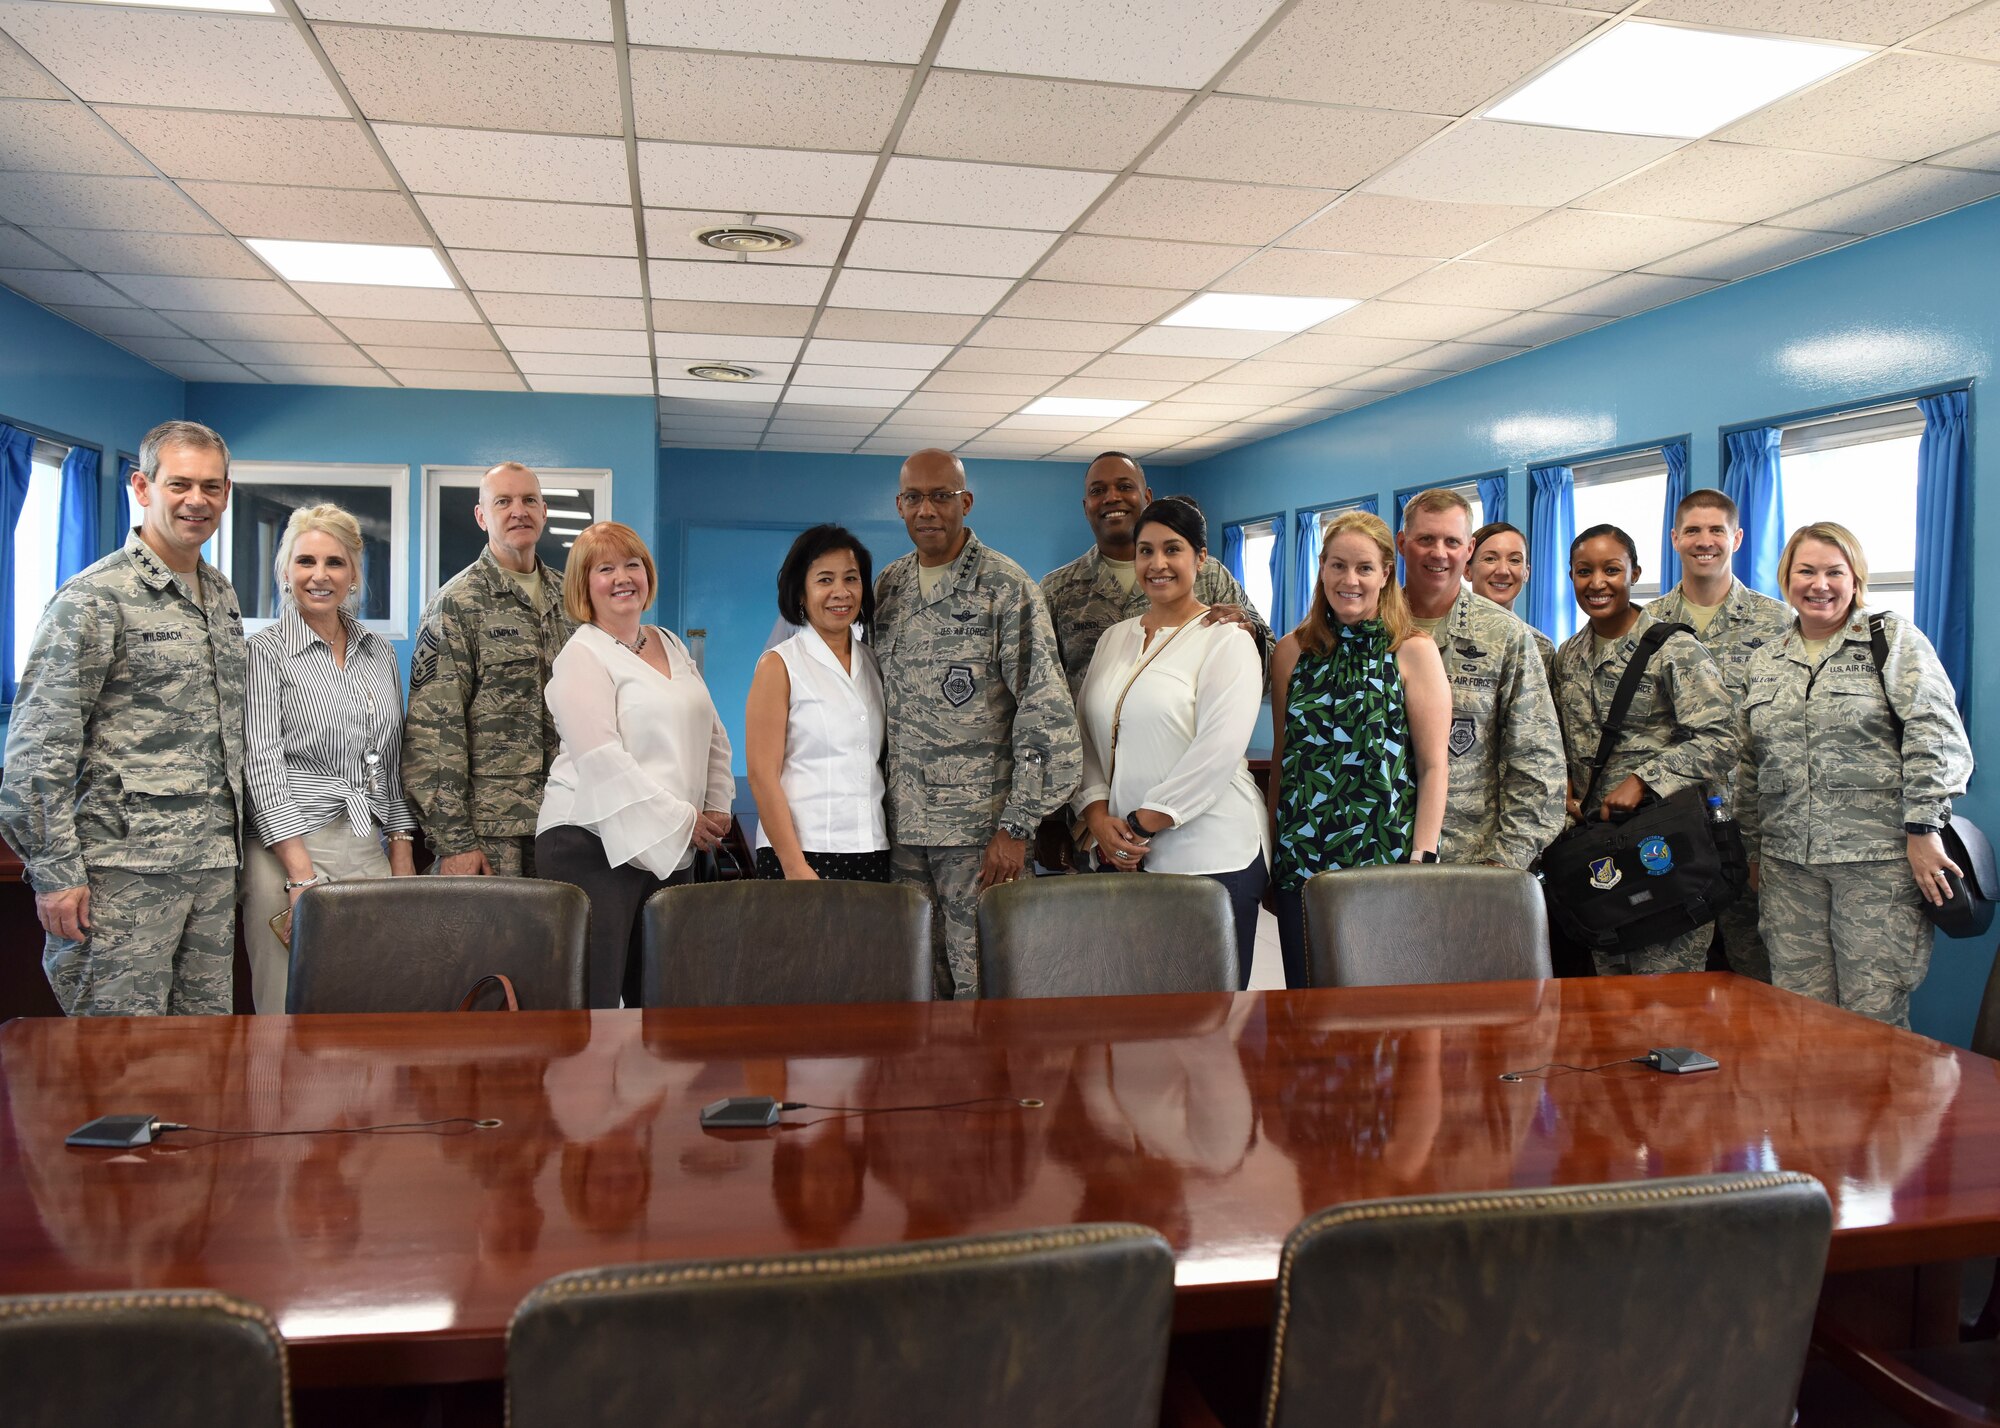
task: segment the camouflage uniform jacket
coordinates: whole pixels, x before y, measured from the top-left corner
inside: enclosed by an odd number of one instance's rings
[[[1740,701],[1744,691],[1747,665],[1757,649],[1781,637],[1791,626],[1792,613],[1787,605],[1752,589],[1732,577],[1731,587],[1706,632],[1696,636],[1716,661],[1732,694]],[[1643,610],[1658,622],[1691,624],[1683,584],[1648,603]]]
[[[1538,628],[1530,625],[1529,630],[1542,665],[1545,677],[1553,688],[1555,642]]]
[[[244,825],[244,716],[247,655],[237,595],[222,572],[202,561],[190,583],[201,593],[199,603],[135,531],[122,547],[62,585],[41,619],[11,717],[0,789],[0,830],[21,856],[37,892],[85,886],[88,866],[157,874],[238,866]]]
[[[1562,829],[1563,750],[1556,713],[1531,628],[1502,606],[1462,588],[1436,635],[1454,700],[1449,736],[1448,788],[1440,851],[1442,861],[1465,864],[1492,861],[1525,870]]]
[[[1044,576],[1040,583],[1061,649],[1062,662],[1072,700],[1078,697],[1096,647],[1105,631],[1113,625],[1147,612],[1150,601],[1137,581],[1129,594],[1105,565],[1100,551],[1095,545],[1076,560]],[[1212,556],[1205,558],[1195,578],[1194,597],[1204,605],[1232,605],[1245,610],[1264,662],[1264,678],[1268,685],[1270,656],[1275,641],[1271,630],[1242,587],[1220,562]]]
[[[1827,647],[1817,668],[1808,660],[1796,628],[1758,650],[1750,662],[1739,727],[1743,745],[1741,818],[1748,850],[1804,865],[1902,859],[1906,854],[1904,822],[1942,827],[1973,771],[1972,754],[1947,677],[1929,641],[1912,623],[1893,613],[1886,615],[1887,658],[1879,676],[1875,667],[1866,612],[1857,610]],[[1905,723],[1899,748],[1890,714],[1891,706]]]
[[[1039,822],[1071,797],[1081,777],[1081,738],[1041,590],[1015,562],[987,548],[970,531],[935,600],[924,602],[915,552],[889,564],[877,581],[877,620],[870,638],[883,675],[887,729],[887,775],[890,833],[903,846],[984,846],[1001,823],[1030,837]]]
[[[543,695],[554,660],[577,627],[562,608],[562,574],[541,563],[542,603],[537,608],[496,560],[489,545],[474,563],[439,590],[424,614],[411,664],[409,705],[404,730],[401,778],[439,857],[472,851],[483,838],[530,837],[535,833],[548,769],[561,744]]]
[[[1586,818],[1595,815],[1604,798],[1631,774],[1662,799],[1694,785],[1728,796],[1728,777],[1736,762],[1735,702],[1714,659],[1690,634],[1676,633],[1653,653],[1641,678],[1622,733],[1583,812]],[[1631,629],[1599,656],[1588,625],[1562,644],[1556,656],[1555,696],[1567,751],[1569,784],[1579,798],[1584,794],[1605,720],[1622,677],[1644,632],[1657,621],[1643,611]]]

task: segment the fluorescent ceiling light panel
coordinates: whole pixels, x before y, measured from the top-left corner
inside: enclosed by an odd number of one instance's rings
[[[1871,50],[1847,45],[1707,30],[1628,20],[1587,44],[1484,114],[1484,118],[1515,123],[1615,133],[1692,139],[1702,137],[1802,87],[1864,58]]]
[[[581,495],[580,489],[574,488],[560,488],[542,487],[542,493],[545,499],[551,497],[563,497],[574,498]]]
[[[1159,321],[1159,325],[1290,333],[1300,332],[1357,305],[1359,299],[1298,297],[1260,294],[1204,293]]]
[[[1092,399],[1068,397],[1041,397],[1023,408],[1018,414],[1025,416],[1066,416],[1113,419],[1121,418],[1150,405],[1150,401],[1136,400]]]
[[[426,247],[249,238],[244,241],[288,281],[447,289],[456,286],[433,249]]]
[[[547,513],[550,520],[557,521],[582,521],[587,522],[591,520],[591,513],[583,511],[549,508]]]

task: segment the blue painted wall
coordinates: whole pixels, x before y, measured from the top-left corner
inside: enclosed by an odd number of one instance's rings
[[[1528,465],[1638,446],[1689,432],[1691,484],[1719,485],[1722,429],[1974,381],[1971,420],[1974,548],[2000,552],[2000,415],[1983,386],[2000,361],[2000,202],[1993,200],[1593,331],[1222,455],[1190,468],[1185,480],[1219,522],[1374,493],[1387,513],[1396,489],[1453,482],[1504,466],[1510,473],[1509,518],[1526,526]],[[1941,941],[1913,1012],[1918,1029],[1961,1044],[1968,1036],[1993,951],[1985,945]],[[2000,664],[1976,662],[1969,727],[1980,768],[1962,810],[1989,828],[2000,827]],[[2000,628],[2000,579],[1986,578],[1975,560],[1974,630]],[[1562,578],[1559,571],[1536,570],[1534,579]]]

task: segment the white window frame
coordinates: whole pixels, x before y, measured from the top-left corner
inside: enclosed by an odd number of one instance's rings
[[[1358,510],[1365,510],[1368,498],[1364,496],[1312,509],[1317,518],[1317,526],[1321,544],[1323,549],[1327,529],[1331,522],[1342,515]]]
[[[1268,528],[1274,545],[1278,552],[1280,571],[1271,591],[1271,603],[1275,609],[1268,611],[1258,610],[1268,623],[1275,625],[1279,615],[1284,597],[1284,571],[1290,553],[1282,549],[1288,525],[1283,511],[1243,520],[1230,522],[1228,526],[1241,530],[1244,540],[1244,586],[1246,595],[1249,594],[1249,572],[1253,567],[1249,557],[1249,539],[1253,529]],[[1266,559],[1265,568],[1268,573],[1269,563]]]
[[[411,534],[409,516],[410,471],[408,465],[378,464],[245,461],[231,462],[230,476],[233,487],[267,484],[334,488],[388,489],[390,496],[390,618],[362,620],[364,627],[394,641],[409,637],[409,560]],[[215,562],[234,583],[236,572],[232,524],[226,513],[210,546],[216,550]],[[244,618],[245,632],[253,633],[276,623],[269,618]]]
[[[1662,445],[1600,459],[1570,463],[1573,479],[1573,492],[1633,481],[1657,478],[1661,483],[1661,509],[1662,539],[1666,538],[1673,516],[1665,510],[1665,482],[1669,474]],[[1664,593],[1660,579],[1658,545],[1651,550],[1641,549],[1638,562],[1649,576],[1630,588],[1633,604],[1642,604]],[[1577,531],[1589,528],[1578,518]],[[1560,578],[1568,579],[1566,567]]]
[[[61,470],[73,445],[62,440],[43,435],[25,427],[16,428],[28,431],[32,439],[30,466],[30,492],[34,492],[36,468],[54,471],[53,518],[49,524],[47,546],[36,550],[37,556],[46,555],[45,569],[52,575],[47,593],[33,612],[34,619],[25,627],[30,637],[17,641],[14,657],[23,667],[13,672],[17,678],[23,673],[32,635],[60,583],[57,578],[61,514]],[[24,507],[13,535],[13,546],[7,553],[4,578],[13,586],[22,578],[23,568],[14,558],[25,535],[34,546],[33,533],[26,526],[27,507]],[[12,612],[18,626],[25,609],[18,603]]]
[[[440,533],[440,491],[446,487],[475,489],[490,466],[424,464],[421,469],[423,484],[423,600],[426,608],[444,581],[459,572],[439,572],[437,539]],[[593,506],[599,519],[611,519],[614,476],[610,468],[553,468],[533,467],[545,491],[549,488],[589,490],[597,494]]]
[[[1781,425],[1780,460],[1782,473],[1783,458],[1923,434],[1925,422],[1921,408],[1912,400],[1844,412],[1800,422]],[[1870,570],[1868,582],[1870,597],[1881,591],[1914,595],[1916,570]],[[1786,522],[1794,528],[1804,523],[1793,516],[1788,505]],[[1913,507],[1916,475],[1912,473],[1911,490]]]

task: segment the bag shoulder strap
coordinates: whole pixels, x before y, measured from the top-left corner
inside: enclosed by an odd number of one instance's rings
[[[515,989],[510,978],[506,974],[492,973],[481,977],[464,996],[456,1010],[463,1012],[473,1010],[476,1002],[484,990],[491,984],[497,985],[503,994],[505,1011],[516,1011],[520,1009]]]
[[[1871,652],[1878,679],[1882,684],[1885,701],[1899,749],[1903,739],[1905,722],[1895,708],[1886,681],[1886,665],[1888,650],[1885,613],[1877,611],[1868,618]]]
[[[1624,729],[1624,722],[1637,693],[1638,685],[1652,657],[1663,644],[1676,633],[1693,633],[1686,624],[1655,622],[1642,636],[1618,684],[1605,720],[1587,784],[1579,799],[1579,806],[1587,806]]]
[[[1138,663],[1119,692],[1112,715],[1112,730],[1106,775],[1107,787],[1115,775],[1118,742],[1122,721],[1122,711],[1127,696],[1133,686],[1152,662],[1162,654],[1184,629],[1204,618],[1205,613],[1176,626],[1167,633],[1165,638],[1151,648]]]

